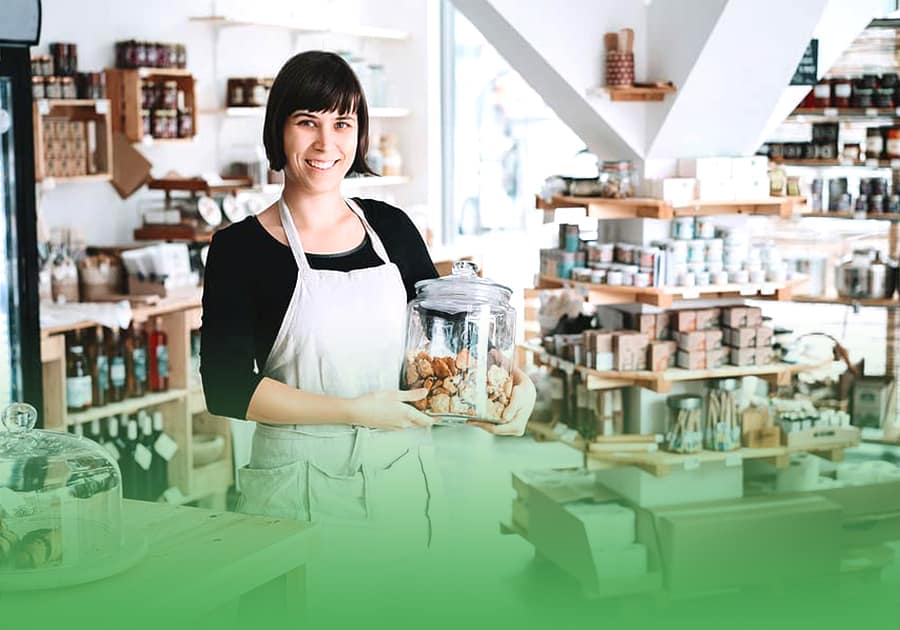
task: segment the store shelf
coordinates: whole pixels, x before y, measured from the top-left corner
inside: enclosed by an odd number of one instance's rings
[[[209,243],[215,231],[214,229],[200,229],[194,224],[161,225],[147,225],[134,229],[133,234],[134,241],[156,241],[198,243]]]
[[[631,86],[605,86],[592,88],[588,90],[588,94],[593,96],[602,95],[608,95],[611,101],[616,102],[658,102],[663,100],[667,94],[671,94],[677,91],[674,85],[670,82],[666,82],[657,84],[647,85],[638,84]]]
[[[223,16],[212,16],[189,17],[192,22],[207,24],[218,28],[239,27],[249,26],[278,29],[298,33],[347,35],[355,37],[388,40],[401,41],[409,39],[410,34],[404,31],[379,27],[355,26],[330,27],[326,26],[304,26],[253,20],[240,20]]]
[[[199,111],[201,115],[222,115],[232,118],[265,118],[266,107],[227,107],[229,108],[208,109]],[[411,110],[404,108],[382,107],[373,107],[368,110],[369,119],[401,118],[409,116]]]
[[[900,160],[896,159],[870,159],[866,160],[818,159],[793,159],[789,160],[772,160],[772,163],[790,167],[833,168],[857,168],[876,169],[887,168],[900,169]]]
[[[188,69],[172,68],[163,68],[142,67],[129,70],[136,70],[140,78],[157,77],[168,77],[175,78],[192,76],[192,72]]]
[[[645,218],[669,220],[679,217],[742,214],[773,216],[788,218],[792,216],[794,205],[805,202],[804,197],[772,197],[754,200],[714,201],[697,201],[685,206],[673,206],[662,200],[649,198],[637,198],[615,199],[588,197],[555,196],[550,202],[536,195],[536,208],[545,211],[552,211],[558,208],[585,208],[589,217],[599,219],[618,219]]]
[[[199,286],[190,296],[165,298],[153,296],[125,296],[124,299],[132,298],[153,299],[152,304],[132,305],[132,320],[141,323],[146,322],[149,318],[187,309],[201,308],[201,290]],[[98,322],[85,320],[61,326],[41,328],[41,337],[44,338],[72,331],[101,326]]]
[[[858,122],[873,120],[895,119],[900,118],[900,108],[798,108],[786,119],[790,121],[805,122],[809,120],[841,121]]]
[[[151,136],[143,136],[140,140],[132,142],[133,145],[148,146],[171,145],[186,144],[190,144],[194,142],[194,138],[155,138]]]
[[[769,365],[740,367],[727,365],[720,368],[705,370],[688,370],[674,367],[661,372],[645,371],[598,371],[572,363],[546,353],[538,344],[517,344],[520,349],[533,354],[537,363],[560,369],[570,374],[578,372],[584,376],[588,390],[614,389],[632,386],[642,387],[658,393],[667,393],[671,391],[673,383],[753,376],[776,383],[780,383],[797,373],[818,369],[830,365],[831,361],[809,364],[774,363]]]
[[[874,213],[831,212],[810,212],[799,215],[804,218],[825,218],[849,220],[868,220],[892,222],[900,222],[900,214]]]
[[[181,389],[175,389],[160,393],[152,393],[139,398],[132,398],[119,402],[111,403],[101,407],[93,408],[83,412],[68,413],[66,419],[66,425],[82,424],[109,417],[135,413],[140,410],[160,405],[185,398],[188,392]]]
[[[67,177],[45,177],[40,181],[44,187],[49,188],[57,184],[74,183],[101,182],[107,182],[112,180],[112,174],[107,173],[105,174],[87,175]]]
[[[888,299],[854,298],[847,298],[835,296],[812,296],[796,295],[790,301],[801,303],[839,305],[858,307],[900,308],[900,300],[892,298]]]
[[[803,286],[808,280],[804,277],[782,283],[739,284],[716,285],[701,287],[659,287],[641,288],[625,286],[612,286],[566,280],[551,276],[540,275],[539,280],[540,288],[554,287],[564,287],[576,289],[595,304],[640,303],[658,307],[669,308],[676,302],[704,299],[711,299],[739,297],[780,301],[790,301],[795,290]]]

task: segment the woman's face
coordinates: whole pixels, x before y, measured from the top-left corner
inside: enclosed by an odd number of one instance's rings
[[[357,117],[355,113],[343,114],[336,112],[312,112],[298,109],[287,120],[284,130],[284,149],[286,158],[285,177],[309,192],[317,193],[328,192],[339,189],[341,182],[352,166],[356,153],[358,141]]]

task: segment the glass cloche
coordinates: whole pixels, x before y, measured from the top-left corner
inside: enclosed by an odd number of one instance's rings
[[[96,570],[96,566],[120,555],[123,547],[121,474],[111,454],[95,442],[65,433],[34,429],[38,413],[30,405],[18,403],[8,407],[3,414],[0,432],[0,583],[19,583],[31,576],[68,569],[70,573],[84,570],[86,574]]]
[[[474,419],[499,423],[511,397],[513,383],[512,370],[515,347],[515,310],[508,304],[512,291],[508,288],[477,276],[477,265],[467,261],[456,261],[450,276],[417,282],[416,287],[417,295],[408,305],[405,357],[401,378],[401,389],[427,388],[428,396],[414,403],[417,408],[431,415],[440,417],[442,422],[456,423]]]

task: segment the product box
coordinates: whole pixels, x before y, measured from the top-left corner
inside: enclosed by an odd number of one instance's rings
[[[724,339],[724,332],[722,329],[706,330],[705,332],[706,340],[706,347],[707,351],[715,350],[722,348]]]
[[[705,331],[694,331],[692,332],[678,332],[675,336],[678,349],[686,351],[705,351],[707,348],[706,344],[707,340],[707,336]]]
[[[594,368],[598,371],[611,371],[615,369],[614,352],[595,352],[594,359],[595,363]]]
[[[705,350],[688,351],[678,350],[677,355],[677,367],[690,370],[701,370],[706,369],[707,354]]]
[[[773,420],[769,411],[768,407],[760,406],[750,406],[741,413],[741,421],[742,433],[746,433],[773,426]]]
[[[772,328],[767,326],[759,326],[756,331],[756,346],[760,348],[764,347],[768,347],[772,345],[773,336],[774,332]]]
[[[754,327],[759,327],[762,323],[762,313],[760,308],[756,307],[747,307],[742,306],[738,307],[730,307],[722,309],[722,314],[721,321],[723,326],[731,328]]]
[[[760,347],[756,348],[756,365],[760,366],[769,365],[775,362],[773,352],[771,345],[766,347]]]
[[[740,367],[757,366],[757,355],[756,348],[731,348],[729,358],[731,364]]]
[[[742,446],[749,448],[775,448],[780,446],[781,442],[781,431],[780,427],[774,426],[766,426],[766,427],[749,430],[744,430],[742,437]]]
[[[735,190],[733,182],[730,178],[725,180],[709,179],[698,179],[697,184],[697,198],[701,201],[729,201],[735,199]]]
[[[684,158],[678,159],[677,166],[677,173],[680,178],[694,178],[699,180],[699,184],[709,181],[716,181],[723,182],[731,179],[733,175],[731,158],[715,157],[703,157],[699,158]]]
[[[758,327],[762,325],[763,321],[762,312],[761,308],[757,307],[747,307],[747,326]]]
[[[733,348],[753,348],[757,346],[756,339],[757,329],[752,327],[743,327],[739,328],[730,328],[726,329],[726,344]]]
[[[852,425],[859,427],[873,427],[880,428],[887,413],[892,381],[884,377],[863,377],[855,380],[852,393],[851,407]]]
[[[719,348],[717,349],[711,349],[706,351],[706,364],[705,369],[714,369],[722,367],[727,364],[728,356],[728,350],[724,348]]]
[[[681,310],[671,312],[671,323],[673,332],[689,332],[696,331],[697,329],[696,311],[690,310]]]
[[[711,308],[709,309],[703,309],[695,311],[696,323],[696,330],[708,330],[717,328],[719,325],[719,320],[721,313],[720,309]]]
[[[675,342],[669,341],[654,341],[649,344],[648,349],[648,369],[655,372],[664,371],[676,360],[677,350]]]
[[[639,332],[647,335],[652,338],[656,335],[656,315],[645,313],[625,313],[625,327],[631,330],[635,330]]]
[[[595,353],[613,353],[613,332],[605,332],[597,331],[593,336],[593,349]]]
[[[689,177],[677,177],[651,180],[651,197],[661,199],[675,207],[687,205],[693,201],[696,197],[696,179]]]
[[[650,339],[644,334],[631,331],[620,331],[613,334],[614,369],[621,371],[633,371],[646,369],[647,361],[647,347]]]
[[[671,338],[672,317],[670,312],[666,312],[656,314],[656,328],[655,337],[659,340],[667,340]]]

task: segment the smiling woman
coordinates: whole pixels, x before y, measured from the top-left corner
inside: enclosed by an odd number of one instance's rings
[[[201,342],[201,372],[208,407],[215,414],[257,421],[249,466],[238,471],[242,511],[318,522],[379,524],[378,531],[401,537],[405,544],[430,542],[432,494],[436,476],[429,452],[432,418],[405,403],[421,399],[427,391],[398,392],[404,344],[407,302],[415,295],[415,283],[438,276],[420,235],[403,210],[370,199],[343,199],[339,185],[347,173],[372,174],[365,161],[368,129],[367,104],[358,80],[344,60],[329,52],[311,51],[292,57],[279,72],[269,96],[263,138],[271,168],[285,172],[282,198],[260,214],[218,232],[212,240],[206,265]],[[518,397],[527,420],[534,397],[532,384],[520,372]],[[524,421],[484,429],[499,433],[522,434]]]

